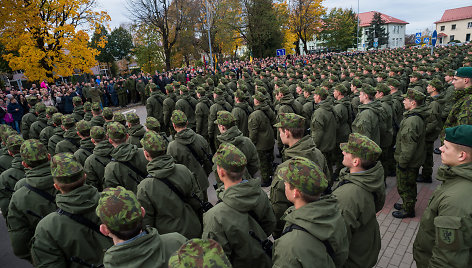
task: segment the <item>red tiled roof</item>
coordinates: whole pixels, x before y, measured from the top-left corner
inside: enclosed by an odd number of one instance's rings
[[[360,25],[360,27],[365,27],[370,25],[372,21],[373,17],[375,13],[379,13],[381,14],[381,18],[387,23],[385,24],[409,24],[408,22],[398,19],[382,13],[374,11],[370,11],[370,12],[359,13]]]
[[[454,21],[472,18],[472,6],[466,6],[468,7],[464,7],[458,8],[445,10],[441,19],[440,20],[435,22],[436,23]]]
[[[447,37],[448,35],[444,33],[440,33],[439,32],[438,37]]]

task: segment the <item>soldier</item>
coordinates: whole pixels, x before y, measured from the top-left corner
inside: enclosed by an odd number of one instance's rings
[[[86,83],[82,90],[83,98],[84,98],[86,102],[90,102],[91,100],[90,92],[91,88],[91,84],[90,83]]]
[[[464,124],[467,125],[472,125],[472,67],[462,67],[457,70],[453,80],[453,84],[455,88],[453,99],[454,105],[453,105],[444,125],[443,131],[441,135],[441,139],[444,139],[444,129]]]
[[[90,102],[95,103],[99,103],[97,104],[101,105],[101,97],[103,94],[104,93],[101,87],[97,84],[93,84],[90,89],[88,93],[88,94],[90,98]]]
[[[145,89],[145,85],[141,77],[136,84],[136,90],[138,94],[141,101],[141,105],[146,105]]]
[[[63,140],[58,142],[55,149],[55,154],[65,152],[75,153],[75,151],[77,151],[80,146],[80,142],[81,138],[78,136],[77,132],[75,119],[70,115],[66,115],[62,116],[62,123],[61,127],[64,131],[63,135],[64,139]]]
[[[409,88],[420,87],[417,89],[424,94],[426,91],[426,87],[425,82],[421,73],[415,71],[410,75],[409,84]]]
[[[397,190],[404,204],[395,203],[394,208],[398,210],[393,212],[392,215],[397,218],[415,217],[415,207],[417,191],[416,179],[418,175],[419,167],[423,164],[425,157],[424,153],[425,139],[425,131],[426,125],[424,120],[427,115],[427,108],[424,104],[425,95],[420,91],[416,89],[409,89],[403,102],[406,111],[403,116],[396,142],[396,149],[394,155],[397,165],[396,176],[397,174]]]
[[[34,107],[38,101],[37,97],[31,95],[26,98],[27,99],[28,107],[30,108],[28,113],[24,115],[23,116],[21,120],[20,130],[22,135],[25,140],[30,138],[29,137],[29,131],[31,126],[36,120],[37,119],[35,113]]]
[[[208,130],[208,117],[211,105],[213,104],[211,102],[205,94],[205,89],[202,87],[197,87],[196,94],[197,94],[198,102],[195,108],[196,128],[196,133],[202,136],[208,141],[209,141]]]
[[[187,127],[192,129],[195,130],[196,124],[195,111],[195,107],[197,103],[197,102],[194,98],[189,95],[187,86],[181,85],[179,89],[180,91],[180,97],[178,101],[176,102],[175,106],[175,110],[179,110],[184,112],[186,116],[188,121],[188,125]]]
[[[267,187],[271,185],[273,172],[272,164],[274,160],[273,150],[275,142],[274,139],[274,132],[272,127],[276,120],[275,114],[265,101],[265,98],[261,92],[257,92],[254,96],[254,112],[250,114],[248,120],[249,136],[251,140],[256,147],[259,157],[262,182],[262,187]]]
[[[195,238],[201,236],[202,227],[199,218],[200,203],[197,201],[203,199],[203,195],[194,176],[188,168],[183,165],[175,163],[173,157],[166,154],[166,143],[164,139],[155,132],[146,132],[145,136],[141,142],[143,146],[145,158],[150,162],[147,166],[148,177],[139,184],[137,193],[138,199],[147,212],[144,217],[143,222],[158,229],[161,234],[173,232],[177,232],[188,238]]]
[[[379,226],[375,215],[383,208],[385,200],[385,189],[383,171],[381,162],[377,161],[381,153],[381,149],[376,143],[364,136],[357,133],[351,133],[347,143],[342,143],[340,147],[343,153],[343,165],[346,167],[341,170],[339,180],[333,188],[333,194],[337,197],[339,206],[345,222],[347,231],[347,235],[349,242],[349,256],[344,266],[347,267],[371,267],[375,266],[381,247],[381,240]]]
[[[336,121],[336,145],[348,141],[349,135],[351,133],[351,129],[350,125],[353,119],[352,106],[348,96],[348,90],[343,84],[339,84],[334,87],[333,95],[335,99],[333,109]],[[336,178],[343,166],[342,163],[343,158],[342,153],[338,147],[336,147],[334,152],[333,159],[336,163],[336,169],[334,175]]]
[[[455,90],[455,88],[453,84],[454,80],[455,71],[453,70],[449,70],[445,72],[444,81],[445,79],[444,89],[441,93],[441,98],[445,101],[443,109],[441,114],[443,122],[445,122],[451,110],[454,103],[453,99]],[[440,154],[440,151],[437,153]]]
[[[358,79],[353,79],[351,83],[351,87],[350,89],[352,93],[351,98],[351,103],[353,110],[353,119],[356,118],[358,111],[359,113],[358,108],[361,103],[360,102],[360,94],[359,90],[362,86],[362,82]]]
[[[163,103],[162,103],[164,98],[162,95],[161,91],[157,87],[154,83],[150,84],[151,96],[147,99],[146,104],[147,117],[153,117],[157,119],[158,119],[160,124],[163,125]]]
[[[120,81],[118,81],[116,85],[116,89],[118,97],[119,106],[122,107],[126,107],[126,106],[128,102],[127,89],[123,84],[124,79],[121,78]]]
[[[290,89],[288,87],[284,86],[280,88],[276,96],[279,101],[279,108],[275,110],[277,110],[277,116],[281,113],[295,113],[301,115],[303,111],[303,107],[299,102],[295,100]],[[280,154],[281,154],[283,149],[283,145],[281,141],[279,136],[277,134],[277,145],[279,153]]]
[[[10,168],[13,160],[13,157],[9,154],[7,144],[7,138],[11,135],[16,134],[13,129],[9,126],[5,124],[1,124],[0,126],[1,128],[0,132],[1,144],[0,165],[0,173],[1,173]]]
[[[246,157],[247,161],[246,169],[249,174],[245,174],[244,179],[250,179],[255,176],[255,175],[259,169],[259,159],[256,147],[252,142],[250,138],[243,136],[243,134],[236,125],[236,120],[231,112],[225,111],[219,111],[217,114],[217,118],[215,121],[221,134],[216,137],[220,143],[230,143],[234,145],[243,152]],[[220,183],[216,170],[216,166],[213,166],[213,170],[215,174],[215,179]]]
[[[92,143],[90,135],[90,131],[91,127],[89,122],[84,120],[80,120],[82,121],[77,122],[76,127],[77,131],[77,135],[81,138],[80,142],[80,146],[79,148],[74,154],[75,159],[83,166],[84,165],[87,158],[93,153],[94,147],[94,143]]]
[[[381,103],[374,100],[376,92],[375,88],[368,84],[363,84],[359,90],[360,92],[359,96],[360,104],[358,108],[358,112],[352,124],[352,132],[358,133],[366,136],[378,144],[380,144],[380,115],[382,112]]]
[[[144,209],[138,201],[136,195],[132,192],[120,186],[116,188],[107,188],[101,195],[96,211],[102,223],[100,226],[100,232],[106,236],[111,237],[114,245],[107,250],[104,255],[103,262],[105,267],[167,267],[168,260],[172,253],[178,249],[187,239],[178,233],[159,234],[157,229],[143,224],[143,218],[146,213]]]
[[[54,187],[49,164],[50,157],[45,146],[38,140],[31,139],[23,142],[20,149],[21,157],[23,161],[22,163],[26,170],[26,177],[19,181],[15,186],[15,191],[12,196],[8,209],[7,224],[9,234],[14,254],[18,257],[27,260],[31,262],[30,245],[30,241],[34,234],[36,226],[41,219],[50,213],[56,210],[55,198],[57,191]]]
[[[53,136],[54,134],[54,123],[52,119],[53,114],[58,112],[57,108],[53,106],[49,106],[45,108],[47,109],[46,110],[47,126],[41,130],[39,137],[39,139],[46,147],[48,144],[49,138]]]
[[[143,125],[140,124],[140,120],[139,116],[135,113],[131,112],[126,114],[127,125],[128,127],[128,132],[129,136],[128,143],[135,145],[139,148],[141,148],[142,147],[140,141],[143,137],[146,131]]]
[[[224,99],[223,92],[220,88],[216,87],[213,92],[214,104],[210,108],[208,119],[208,133],[210,141],[210,145],[213,152],[218,148],[219,144],[217,137],[220,133],[214,122],[217,118],[217,112],[225,110],[230,112],[232,110],[231,105]]]
[[[20,152],[20,148],[24,140],[20,135],[11,135],[7,138],[6,145],[8,152],[13,158],[10,168],[1,173],[0,178],[0,206],[1,212],[4,218],[7,219],[8,211],[8,207],[12,196],[14,192],[15,185],[19,180],[23,178],[25,173]]]
[[[167,148],[167,154],[171,156],[175,159],[176,163],[184,165],[195,175],[198,186],[203,195],[205,201],[208,199],[207,192],[209,185],[208,177],[212,170],[211,151],[208,143],[201,135],[197,134],[191,129],[187,127],[188,122],[185,113],[179,110],[174,110],[172,114],[171,120],[175,131],[174,140],[170,142]]]
[[[32,242],[31,253],[34,267],[83,267],[84,263],[88,266],[102,264],[104,251],[112,245],[112,240],[100,233],[99,228],[100,218],[94,213],[99,199],[99,193],[95,187],[85,184],[85,176],[82,165],[76,161],[71,153],[60,153],[51,158],[51,171],[54,181],[54,186],[60,193],[56,195],[56,204],[59,209],[44,217],[38,224]]]
[[[52,115],[53,127],[54,125],[53,135],[49,138],[47,147],[49,155],[54,155],[55,153],[55,149],[57,144],[64,139],[63,134],[64,136],[64,131],[62,128],[62,120],[63,114],[61,113],[56,113]]]
[[[105,119],[105,123],[103,124],[103,128],[106,129],[108,124],[111,122],[113,122],[113,117],[114,115],[112,110],[108,107],[104,107],[103,110],[102,114],[104,119]]]
[[[113,122],[117,122],[121,124],[127,128],[126,118],[125,117],[122,113],[118,112],[116,112],[115,114],[114,112],[113,118]],[[108,123],[107,125],[107,129],[104,130],[107,131],[108,127]]]
[[[438,170],[436,178],[443,183],[435,190],[421,219],[418,232],[413,245],[413,256],[418,267],[471,267],[472,223],[471,217],[472,211],[472,200],[471,196],[472,186],[472,125],[462,125],[446,129],[444,145],[440,147],[442,164]]]
[[[165,86],[165,88],[167,96],[164,100],[163,103],[163,108],[162,112],[163,116],[163,129],[166,133],[167,136],[170,136],[171,132],[173,133],[173,130],[171,130],[171,121],[170,121],[172,113],[175,107],[176,97],[172,85],[169,84]]]
[[[388,152],[392,146],[393,140],[393,106],[392,97],[393,96],[389,95],[390,89],[385,83],[377,83],[375,98],[380,101],[383,112],[380,115],[380,122],[379,120],[380,128],[380,133],[381,137],[379,146],[381,147],[382,151],[380,158],[384,171],[384,178],[386,179],[387,175],[392,173],[391,170],[395,168],[389,160],[388,158],[389,152]]]
[[[278,167],[277,177],[284,181],[286,198],[295,205],[287,209],[284,219],[286,223],[281,237],[275,240],[272,260],[274,267],[341,267],[347,259],[349,246],[345,225],[335,197],[331,195],[321,196],[328,186],[328,182],[325,175],[315,163],[305,158],[297,157],[285,162]]]
[[[314,100],[312,96],[312,92],[314,91],[314,87],[311,85],[306,85],[303,92],[305,99],[306,97],[306,102],[303,106],[303,116],[306,120],[305,121],[305,129],[306,129],[310,128],[311,120],[311,118],[315,109],[315,105]]]
[[[248,119],[249,115],[253,112],[253,108],[247,103],[247,97],[243,91],[239,90],[237,90],[234,95],[235,97],[235,104],[231,113],[232,113],[236,121],[236,125],[241,132],[242,132],[244,136],[249,137],[248,123]]]
[[[104,188],[111,187],[122,186],[131,191],[136,192],[137,186],[143,179],[147,177],[146,166],[148,162],[145,158],[142,148],[136,148],[138,147],[127,142],[129,136],[126,129],[122,124],[115,122],[108,124],[107,130],[108,138],[110,143],[114,148],[110,155],[112,157],[111,162],[107,164],[104,174]]]
[[[128,103],[133,103],[137,102],[136,81],[134,75],[127,78],[124,84],[124,89],[126,90],[129,95]]]
[[[93,117],[92,110],[92,103],[88,102],[85,102],[83,106],[84,108],[84,115],[83,119],[86,121],[91,121],[92,117]]]
[[[84,166],[84,170],[87,176],[87,183],[95,187],[100,191],[104,190],[103,189],[103,181],[105,169],[106,165],[111,161],[111,153],[113,150],[113,146],[109,142],[106,135],[104,128],[97,126],[90,128],[90,135],[91,141],[94,145],[93,152],[85,161]]]
[[[31,124],[29,132],[29,138],[32,139],[39,139],[41,130],[42,130],[47,126],[46,107],[43,102],[40,102],[35,105],[35,110],[34,108],[37,118],[36,116],[36,121]]]
[[[275,218],[269,201],[267,195],[260,187],[260,183],[259,179],[249,180],[243,180],[243,175],[247,162],[245,155],[233,145],[228,143],[223,143],[213,157],[213,161],[217,166],[217,171],[220,178],[224,185],[224,191],[221,195],[221,201],[210,210],[204,214],[203,221],[203,239],[213,239],[220,243],[229,259],[234,267],[271,267],[271,261],[264,251],[261,245],[261,240],[265,240],[272,232],[275,226]]]
[[[199,268],[210,267],[214,266],[222,268],[230,268],[231,264],[226,256],[224,251],[222,247],[214,240],[210,239],[191,239],[184,244],[170,257],[169,262],[169,268],[177,268],[192,267]]]
[[[81,97],[77,96],[75,96],[72,98],[72,102],[74,107],[72,114],[72,115],[77,122],[83,119],[84,117],[85,111],[84,113],[84,108],[83,106]]]
[[[332,178],[332,155],[335,149],[336,145],[336,121],[331,100],[327,99],[328,95],[328,91],[321,87],[320,87],[315,90],[313,95],[314,101],[318,106],[318,107],[314,112],[312,116],[310,128],[311,132],[311,136],[315,144],[324,155],[328,163],[328,176]],[[330,186],[333,184],[330,180]]]
[[[96,102],[92,104],[92,114],[93,116],[91,120],[90,121],[90,125],[91,127],[96,126],[102,126],[105,124],[105,120],[102,114],[102,110],[99,103]]]

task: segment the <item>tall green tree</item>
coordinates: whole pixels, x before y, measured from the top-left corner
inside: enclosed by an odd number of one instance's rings
[[[116,59],[121,60],[129,57],[132,51],[133,47],[133,43],[132,36],[130,32],[124,28],[120,26],[120,27],[115,29],[111,32],[107,43],[110,54]]]
[[[161,70],[165,65],[165,58],[163,49],[160,43],[160,37],[157,30],[154,25],[135,25],[134,38],[136,40],[136,44],[134,48],[133,53],[136,58],[137,63],[145,72],[152,73],[157,70]]]
[[[378,45],[377,49],[384,45],[388,44],[388,34],[386,31],[386,22],[382,19],[381,14],[382,13],[375,12],[374,15],[367,33],[367,45],[368,49],[373,48],[375,47],[373,45],[375,38],[378,38]]]
[[[355,12],[351,9],[333,8],[325,17],[323,20],[324,24],[320,36],[323,41],[325,46],[329,48],[333,48],[338,49],[344,51],[348,49],[356,46],[357,16]]]
[[[91,39],[90,43],[90,47],[96,49],[100,52],[99,53],[96,57],[96,58],[99,62],[106,63],[110,63],[114,61],[114,58],[110,51],[110,46],[108,42],[109,36],[108,32],[105,26],[101,25],[94,32]],[[100,44],[103,42],[107,42],[104,46]]]

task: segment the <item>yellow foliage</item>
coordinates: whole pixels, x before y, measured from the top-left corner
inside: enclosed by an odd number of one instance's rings
[[[0,12],[0,25],[4,26],[0,33],[0,41],[10,53],[4,56],[13,70],[24,70],[25,76],[32,81],[46,79],[50,81],[61,76],[69,76],[73,74],[75,69],[90,73],[90,68],[96,64],[95,57],[98,51],[89,47],[88,42],[89,38],[88,29],[96,29],[101,24],[106,24],[111,19],[105,11],[93,11],[94,0],[30,0],[26,1],[12,0],[3,0]],[[104,46],[107,40],[100,40],[99,45]],[[81,30],[76,26],[80,25]]]
[[[296,34],[298,39],[302,39],[307,41],[311,39],[318,31],[322,27],[322,22],[321,18],[326,12],[326,8],[322,6],[323,0],[294,0],[288,8],[289,10],[289,27],[292,33]]]

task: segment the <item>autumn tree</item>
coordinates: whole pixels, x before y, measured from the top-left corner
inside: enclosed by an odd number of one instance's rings
[[[98,29],[95,30],[90,42],[90,47],[94,48],[94,49],[98,50],[99,54],[95,58],[100,62],[104,63],[108,63],[108,64],[114,61],[114,58],[110,51],[110,46],[108,42],[109,34],[108,31],[105,26],[101,25],[100,25]],[[102,44],[105,39],[107,42],[104,46]]]
[[[322,30],[320,36],[323,41],[325,46],[329,48],[333,48],[338,49],[344,51],[348,49],[356,46],[357,30],[357,16],[355,12],[351,9],[334,8],[330,10],[323,20],[323,25]]]
[[[133,25],[133,37],[135,45],[133,51],[137,63],[142,69],[144,71],[148,73],[154,73],[155,70],[161,70],[165,65],[165,58],[162,46],[160,44],[160,36],[157,29],[152,25]]]
[[[375,38],[378,38],[378,48],[379,48],[383,45],[389,44],[388,43],[388,38],[389,34],[386,31],[386,22],[382,19],[381,14],[382,13],[375,12],[369,28],[368,27],[367,38],[367,45],[368,49],[370,48],[374,48],[374,42]]]
[[[181,12],[185,14],[185,18],[182,24],[180,33],[177,39],[176,44],[172,52],[172,63],[179,67],[183,65],[189,66],[192,59],[199,57],[200,50],[198,46],[197,31],[198,33],[202,5],[202,1],[198,0],[182,0],[183,2],[182,6],[183,10]]]
[[[321,18],[325,13],[325,9],[322,5],[322,0],[295,0],[289,2],[289,21],[290,29],[297,37],[303,45],[304,54],[308,54],[307,42],[312,39],[315,34],[317,29],[321,28],[322,22]]]
[[[108,50],[111,55],[117,60],[121,60],[129,57],[132,51],[133,47],[133,42],[132,37],[130,32],[121,26],[112,31],[109,36],[107,44]]]
[[[290,22],[288,5],[285,1],[283,2],[278,2],[274,3],[274,8],[277,15],[281,24],[281,30],[283,38],[282,44],[282,48],[286,49],[286,54],[291,54],[295,53],[300,54],[299,51],[298,41],[299,41],[297,34],[292,31]]]
[[[17,54],[11,53],[4,56],[13,70],[24,70],[25,76],[30,80],[39,80],[46,79],[50,81],[61,76],[71,76],[77,69],[86,72],[91,72],[90,68],[96,64],[95,58],[99,52],[95,49],[91,48],[88,43],[89,39],[88,29],[95,29],[101,24],[106,24],[110,19],[106,12],[93,11],[97,0],[3,0],[0,10],[0,24],[2,28],[0,32],[0,40],[8,51],[17,51]]]

